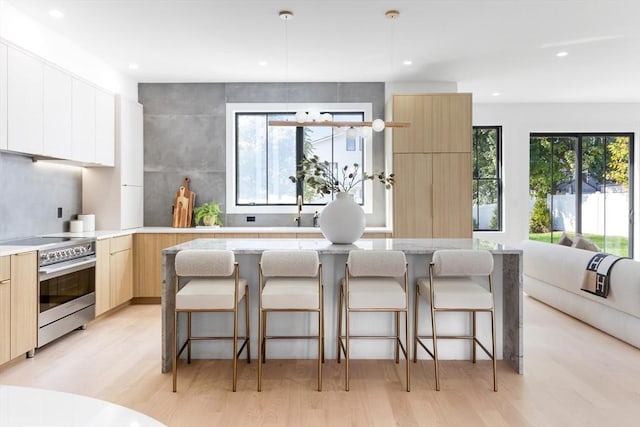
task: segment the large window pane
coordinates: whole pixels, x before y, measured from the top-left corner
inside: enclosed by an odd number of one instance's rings
[[[500,127],[474,127],[473,134],[473,181],[472,185],[473,195],[473,213],[474,231],[497,231],[502,229],[501,221],[500,164],[501,143],[500,138]]]
[[[296,127],[278,127],[270,126],[268,129],[268,154],[267,163],[269,172],[267,177],[268,187],[267,204],[291,204],[296,203],[296,185],[288,177],[295,175],[296,167]],[[286,116],[276,115],[268,115],[268,120],[286,120]]]
[[[267,145],[267,115],[243,114],[236,117],[237,153],[236,182],[238,204],[262,204],[267,203],[266,171]]]
[[[236,205],[295,205],[299,188],[289,177],[296,175],[296,167],[304,156],[317,155],[321,161],[326,161],[333,166],[335,178],[342,183],[353,179],[343,176],[343,166],[348,166],[348,174],[354,171],[354,164],[358,164],[358,169],[353,178],[354,185],[351,192],[358,203],[364,203],[364,188],[361,181],[364,162],[363,139],[359,130],[353,129],[316,126],[302,128],[302,133],[297,133],[299,128],[286,126],[269,126],[268,121],[280,121],[293,120],[293,113],[236,113],[236,157],[237,161],[236,176]],[[319,195],[308,189],[302,188],[300,195],[304,197],[305,204],[325,204],[331,200],[333,195]],[[354,121],[360,122],[364,120],[364,113],[330,113],[335,121],[347,122]]]
[[[632,173],[629,160],[632,147],[632,137],[627,135],[587,134],[572,135],[554,135],[532,136],[530,143],[530,188],[532,203],[530,222],[530,239],[555,242],[560,238],[561,232],[565,232],[572,237],[579,234],[594,242],[602,251],[627,256],[631,256],[631,209],[630,190]]]

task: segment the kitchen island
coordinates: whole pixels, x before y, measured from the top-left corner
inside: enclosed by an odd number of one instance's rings
[[[175,255],[183,249],[224,249],[233,251],[240,266],[240,275],[249,282],[251,342],[254,357],[257,351],[258,265],[261,253],[270,249],[318,251],[322,263],[325,293],[325,352],[328,359],[336,358],[337,309],[340,278],[344,277],[345,263],[350,250],[399,250],[405,253],[408,263],[410,318],[410,328],[412,328],[413,304],[416,277],[428,276],[428,264],[434,251],[440,249],[486,249],[492,252],[494,259],[493,281],[495,300],[498,358],[504,360],[518,373],[523,374],[522,285],[522,251],[489,241],[476,239],[361,239],[350,245],[335,245],[324,239],[204,239],[200,238],[163,249],[162,314],[162,372],[168,372],[172,369],[175,297]],[[268,347],[268,358],[312,358],[316,351],[314,342],[283,342]],[[310,331],[315,322],[306,314],[300,313],[299,321],[292,322],[290,317],[269,317],[269,329],[287,333],[298,334]],[[219,334],[229,330],[229,320],[216,313],[202,313],[200,319],[194,318],[194,333]],[[351,350],[352,358],[393,358],[392,345],[365,341]],[[193,348],[193,358],[231,358],[230,346],[223,343],[203,343]],[[444,359],[468,358],[470,343],[448,340],[439,345],[440,357]],[[455,332],[462,333],[469,327],[469,319],[460,313],[443,313],[443,333]],[[381,332],[392,327],[391,316],[388,322],[378,314],[360,313],[361,317],[352,323],[352,333],[357,333],[357,324],[376,325]],[[489,317],[478,316],[479,336],[483,342],[490,342]],[[428,316],[422,316],[421,333],[429,328]],[[178,333],[181,341],[184,337],[185,323],[180,320]],[[424,352],[419,351],[420,358],[425,358]]]

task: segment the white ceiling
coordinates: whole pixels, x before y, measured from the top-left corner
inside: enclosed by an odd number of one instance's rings
[[[407,0],[403,1],[347,0],[8,0],[12,5],[140,82],[263,82],[375,81],[400,82],[456,81],[460,91],[473,92],[475,101],[497,102],[640,102],[640,0]],[[292,10],[295,19],[285,22],[278,18],[279,10]],[[54,20],[47,12],[53,8],[64,11],[64,19]],[[401,16],[396,20],[385,19],[384,11],[398,9]],[[139,70],[128,70],[128,63],[139,63]],[[561,50],[569,55],[561,59],[554,55]],[[401,64],[406,58],[414,62],[408,67]],[[257,64],[267,60],[266,68]]]

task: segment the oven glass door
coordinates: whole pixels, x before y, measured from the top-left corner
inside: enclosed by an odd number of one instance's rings
[[[95,292],[95,267],[90,267],[56,277],[40,281],[40,291],[39,312],[43,313],[66,303]]]

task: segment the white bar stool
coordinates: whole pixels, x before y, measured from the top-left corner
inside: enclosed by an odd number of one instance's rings
[[[493,366],[493,390],[497,392],[496,363],[496,348],[494,302],[492,285],[493,255],[487,250],[438,250],[433,253],[432,261],[429,266],[429,278],[417,278],[416,295],[414,313],[414,363],[417,359],[417,348],[418,344],[434,359],[436,390],[440,390],[439,373],[439,365],[437,343],[438,339],[464,339],[472,341],[472,362],[476,363],[476,344],[491,358]],[[455,336],[445,336],[437,335],[436,316],[437,312],[468,312],[472,314],[472,327],[471,335]],[[487,312],[491,314],[492,353],[476,337],[476,312]],[[419,302],[421,295],[430,306],[431,316],[432,335],[420,335],[418,331],[419,319]],[[488,283],[487,288],[473,280],[481,275]],[[421,341],[425,339],[432,339],[433,352]]]
[[[237,361],[246,345],[247,364],[250,362],[249,323],[249,313],[248,288],[246,280],[239,278],[239,268],[232,251],[222,250],[181,250],[176,256],[175,260],[176,282],[176,305],[174,323],[173,392],[177,391],[177,363],[180,355],[187,347],[187,363],[191,362],[191,342],[198,340],[226,340],[231,339],[233,343],[233,369],[232,390],[236,392],[237,378]],[[221,336],[209,337],[192,335],[192,312],[228,312],[233,314],[233,336]],[[177,329],[178,325],[178,316],[180,312],[187,312],[187,339],[180,349],[178,349]],[[243,298],[245,305],[245,336],[238,336],[238,307]],[[192,278],[178,291],[180,277]],[[242,343],[238,351],[238,341],[242,339]]]
[[[337,350],[337,360],[339,364],[343,352],[345,357],[345,390],[349,392],[349,371],[350,357],[349,350],[350,340],[355,338],[372,339],[393,339],[395,343],[395,362],[399,364],[399,353],[401,349],[405,357],[406,363],[406,392],[410,391],[409,339],[408,318],[407,264],[404,253],[400,251],[372,250],[356,250],[350,251],[345,269],[345,275],[341,282],[338,315]],[[350,316],[351,312],[395,312],[395,335],[388,336],[374,335],[350,335]],[[400,312],[405,314],[405,349],[400,338]],[[345,312],[345,333],[342,332],[342,318],[343,308]]]
[[[262,365],[266,359],[266,342],[270,339],[317,339],[318,345],[317,390],[322,391],[322,364],[324,360],[324,314],[322,269],[317,252],[308,250],[288,251],[269,250],[262,253],[259,268],[260,297],[259,306],[259,335],[258,391],[262,390]],[[313,312],[318,313],[318,335],[286,336],[268,336],[267,331],[267,316],[268,312]]]

